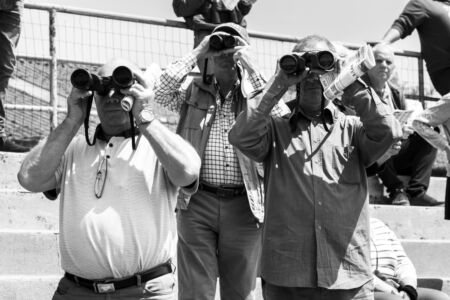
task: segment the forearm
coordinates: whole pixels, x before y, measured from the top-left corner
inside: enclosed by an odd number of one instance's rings
[[[402,129],[400,124],[392,114],[388,106],[381,101],[374,91],[369,88],[362,88],[360,82],[356,82],[345,91],[343,100],[352,104],[363,125],[358,134],[358,138],[359,146],[363,160],[366,166],[370,165],[378,159],[391,147],[394,142],[402,137]]]
[[[142,124],[139,128],[141,132],[148,140],[155,152],[159,160],[166,171],[173,184],[181,187],[190,185],[198,179],[200,167],[200,159],[196,151],[191,145],[178,135],[171,131],[157,120],[155,120],[150,123]]]
[[[80,124],[69,119],[65,119],[49,136],[46,141],[43,142],[31,150],[29,154],[25,157],[18,174],[18,179],[21,185],[26,189],[33,192],[43,192],[55,188],[56,182],[55,173],[68,146],[76,134],[80,126]]]
[[[270,114],[272,109],[284,93],[282,88],[276,86],[272,88],[271,82],[268,88],[255,97],[247,100],[247,110],[239,115],[229,134],[229,139],[230,143],[241,151],[250,158],[260,162],[265,158],[269,145],[269,138]]]
[[[194,51],[181,59],[169,65],[162,74],[159,86],[155,89],[155,102],[174,112],[178,113],[182,103],[184,102],[186,96],[186,92],[181,86],[186,77],[196,64],[196,55]]]
[[[401,35],[400,31],[396,28],[395,27],[391,27],[385,34],[382,39],[382,41],[388,44],[391,44],[399,40],[401,36]]]

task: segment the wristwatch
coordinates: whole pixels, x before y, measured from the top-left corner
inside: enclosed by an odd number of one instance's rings
[[[139,113],[139,114],[136,119],[136,125],[139,126],[143,124],[148,124],[152,122],[156,117],[153,112],[153,111],[145,109]]]

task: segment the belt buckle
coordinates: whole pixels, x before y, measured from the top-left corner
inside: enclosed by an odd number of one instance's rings
[[[97,293],[102,293],[100,294],[106,293],[110,293],[115,292],[115,290],[114,283],[93,283],[94,291]]]

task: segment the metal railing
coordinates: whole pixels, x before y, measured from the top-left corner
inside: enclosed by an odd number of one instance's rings
[[[186,54],[192,49],[193,35],[183,22],[164,19],[121,14],[52,5],[26,3],[21,37],[17,51],[18,63],[15,78],[11,81],[6,106],[8,113],[7,117],[15,135],[23,137],[32,136],[44,136],[62,120],[65,112],[65,100],[70,90],[69,76],[75,68],[84,67],[94,71],[110,57],[124,57],[133,61],[143,68],[155,62],[163,68],[173,60]],[[398,74],[405,86],[407,97],[421,102],[438,100],[424,68],[424,63],[418,52],[396,52]],[[290,36],[268,34],[249,30],[253,48],[263,72],[267,75],[273,73],[277,58],[291,50],[298,38]],[[359,45],[345,45],[354,49]]]

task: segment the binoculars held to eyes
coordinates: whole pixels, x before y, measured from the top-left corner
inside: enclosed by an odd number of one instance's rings
[[[329,71],[333,70],[336,61],[334,56],[332,52],[324,50],[325,51],[321,51],[307,52],[301,55],[299,53],[295,53],[289,54],[282,56],[279,62],[280,68],[287,74],[296,75],[304,71],[306,67],[313,69],[317,69],[325,71]]]
[[[210,48],[217,51],[234,48],[238,43],[237,42],[237,38],[236,40],[235,36],[224,33],[215,33],[210,36],[209,42]]]
[[[88,91],[88,90],[97,92],[99,95],[104,96],[111,90],[113,89],[117,90],[124,89],[131,87],[135,81],[135,78],[133,73],[128,67],[124,66],[120,66],[115,68],[111,76],[101,77],[88,71],[84,69],[78,69],[73,72],[70,79],[73,86],[79,89],[83,90]]]
[[[132,71],[127,66],[120,66],[115,68],[111,76],[101,77],[84,69],[76,69],[72,74],[70,79],[73,86],[81,90],[97,92],[100,96],[106,96],[111,90],[120,91],[120,89],[126,89],[131,87],[135,81],[135,77]],[[122,108],[126,111],[130,111],[133,104],[133,97],[124,97],[121,102]]]

